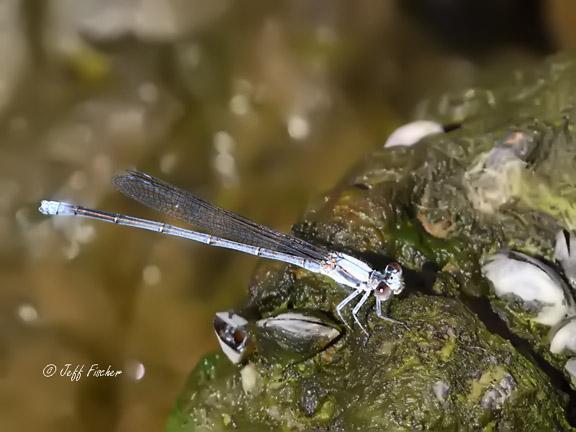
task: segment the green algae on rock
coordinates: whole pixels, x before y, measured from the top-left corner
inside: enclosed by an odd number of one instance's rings
[[[573,431],[567,420],[567,382],[557,382],[567,359],[549,352],[548,328],[520,314],[492,295],[480,269],[485,260],[496,252],[509,249],[550,261],[554,259],[554,240],[558,232],[576,225],[575,199],[576,189],[574,130],[576,118],[576,63],[568,57],[555,57],[536,71],[517,73],[510,83],[490,89],[475,89],[427,103],[421,116],[448,123],[463,122],[459,130],[426,137],[413,146],[378,150],[333,191],[321,207],[309,212],[293,230],[304,239],[362,258],[378,269],[394,259],[406,269],[406,291],[389,303],[389,314],[406,326],[379,320],[371,310],[373,303],[360,314],[372,335],[367,340],[358,329],[345,332],[334,344],[304,360],[296,362],[256,352],[241,366],[232,366],[222,355],[209,356],[196,367],[169,420],[168,431],[266,430],[403,431],[423,430],[550,431]],[[332,314],[345,292],[331,280],[277,263],[261,263],[251,288],[246,312],[265,318],[296,309]],[[486,311],[488,303],[498,314]]]
[[[393,312],[396,317],[410,323],[410,330],[369,317],[372,336],[367,341],[360,337],[352,338],[345,343],[302,363],[288,364],[269,363],[256,357],[241,369],[233,366],[221,355],[210,355],[197,366],[178,401],[167,430],[171,431],[258,430],[358,430],[371,431],[394,430],[546,430],[567,430],[563,409],[564,401],[550,384],[545,374],[515,350],[510,343],[490,333],[476,317],[457,300],[423,295],[415,295],[393,305]]]

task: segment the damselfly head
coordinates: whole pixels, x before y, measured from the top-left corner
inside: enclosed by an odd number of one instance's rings
[[[384,273],[384,277],[388,286],[395,295],[401,293],[405,286],[403,276],[402,268],[398,262],[392,262],[385,267]]]
[[[401,266],[398,263],[394,262],[387,265],[383,273],[375,271],[371,273],[369,285],[373,290],[375,296],[381,301],[386,301],[394,295],[398,294],[403,290],[405,285],[403,279]]]

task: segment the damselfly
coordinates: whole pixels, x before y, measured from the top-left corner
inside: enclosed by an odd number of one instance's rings
[[[385,316],[381,306],[394,295],[400,293],[404,288],[401,266],[395,262],[388,264],[382,273],[377,271],[364,262],[345,253],[331,251],[293,236],[273,230],[241,216],[217,207],[187,192],[149,175],[135,171],[129,171],[113,178],[113,183],[117,189],[129,197],[147,206],[196,226],[207,233],[183,229],[164,223],[92,209],[59,201],[42,201],[39,210],[44,215],[79,216],[162,233],[192,240],[214,246],[236,250],[261,257],[280,261],[301,267],[312,272],[327,276],[340,285],[353,290],[336,307],[336,312],[345,325],[350,328],[341,314],[343,308],[360,296],[359,300],[352,310],[353,319],[366,334],[367,332],[360,322],[357,315],[372,293],[376,300],[376,314],[383,319],[398,322]]]

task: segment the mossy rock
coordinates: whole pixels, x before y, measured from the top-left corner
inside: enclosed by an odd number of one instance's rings
[[[192,374],[170,421],[168,431],[265,430],[286,430],[403,431],[426,430],[452,431],[473,430],[566,430],[562,397],[550,384],[547,376],[503,339],[491,333],[460,301],[422,295],[413,295],[395,304],[392,309],[395,317],[410,323],[409,329],[369,317],[371,336],[368,340],[360,334],[353,335],[311,359],[301,363],[280,365],[257,359],[242,368],[233,366],[220,354],[207,356]]]
[[[546,332],[495,299],[480,271],[484,257],[502,248],[513,248],[551,261],[557,230],[576,227],[576,148],[573,124],[576,120],[576,63],[568,57],[555,57],[536,71],[515,75],[515,80],[501,87],[470,90],[427,103],[423,116],[462,124],[453,132],[426,137],[415,146],[379,150],[335,189],[320,207],[309,212],[293,232],[309,241],[351,254],[380,269],[394,259],[406,269],[406,292],[391,301],[388,314],[408,327],[380,320],[373,314],[373,301],[360,314],[370,333],[369,339],[357,328],[345,331],[333,345],[301,362],[278,362],[256,352],[242,366],[234,366],[221,354],[208,355],[194,370],[168,422],[167,431],[274,430],[297,431],[409,431],[419,430],[458,431],[573,431],[568,421],[570,390],[560,371],[562,363],[547,351]],[[262,263],[258,268],[243,315],[266,317],[290,309],[315,310],[330,314],[346,292],[324,277],[276,263]],[[501,192],[499,185],[478,177],[478,168],[497,144],[515,138],[518,134],[535,148],[523,169],[505,178],[511,187]],[[477,187],[490,188],[486,194],[477,193]]]

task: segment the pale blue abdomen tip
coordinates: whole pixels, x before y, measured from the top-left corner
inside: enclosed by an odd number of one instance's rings
[[[42,200],[39,208],[39,212],[45,215],[57,215],[59,209],[61,205],[61,203],[57,201],[54,201]]]

